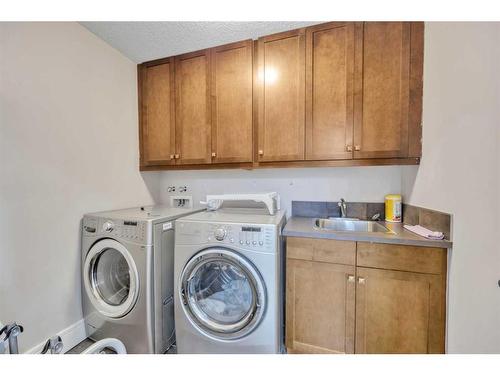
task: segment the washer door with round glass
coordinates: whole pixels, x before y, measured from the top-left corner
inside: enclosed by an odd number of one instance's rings
[[[127,249],[120,242],[110,239],[104,239],[94,244],[88,252],[83,268],[84,282],[85,289],[90,300],[95,308],[104,315],[113,318],[118,318],[123,316],[131,310],[137,300],[139,289],[139,282],[137,269],[132,257]]]
[[[211,248],[198,253],[188,262],[181,276],[180,296],[186,313],[199,330],[208,336],[220,339],[235,339],[247,335],[259,324],[265,309],[265,303],[266,297],[264,284],[260,275],[253,265],[241,255],[227,249]]]

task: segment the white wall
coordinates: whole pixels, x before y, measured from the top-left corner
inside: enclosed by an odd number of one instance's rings
[[[185,171],[163,172],[161,176],[161,183],[160,200],[165,203],[169,203],[169,196],[174,195],[184,195],[178,191],[178,186],[188,186],[186,195],[193,195],[195,205],[209,194],[263,192],[276,191],[280,193],[283,208],[287,209],[287,214],[291,215],[291,200],[320,201],[335,201],[343,197],[348,201],[367,202],[383,202],[385,194],[401,192],[401,166],[380,166],[380,167],[330,168],[311,168],[307,169],[289,168],[284,169],[236,170],[204,171]],[[172,193],[167,192],[168,186],[176,186],[176,192]]]
[[[136,65],[76,23],[0,23],[0,319],[5,323],[14,320],[24,325],[25,331],[19,338],[21,350],[26,350],[81,319],[79,226],[82,215],[86,212],[119,208],[152,203],[157,183],[155,173],[144,176],[151,188],[152,194],[138,170],[138,151]]]
[[[406,201],[413,204],[453,213],[453,247],[449,272],[448,351],[454,353],[500,352],[500,289],[496,283],[500,278],[500,221],[500,186],[499,182],[500,168],[500,69],[500,23],[427,23],[425,35],[423,134],[423,156],[420,167],[403,167],[403,188]]]

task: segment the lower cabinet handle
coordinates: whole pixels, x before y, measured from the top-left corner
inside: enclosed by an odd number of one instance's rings
[[[364,284],[366,283],[366,279],[362,277],[359,277],[358,279],[358,283],[360,284]]]
[[[348,275],[348,279],[347,277],[348,282],[355,282],[355,276],[353,275]]]

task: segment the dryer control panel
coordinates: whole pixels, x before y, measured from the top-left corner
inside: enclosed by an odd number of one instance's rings
[[[146,238],[146,223],[142,221],[109,219],[94,217],[85,217],[83,221],[83,232],[85,236],[98,236],[102,237],[107,236],[116,238],[120,238],[137,242],[143,242]]]

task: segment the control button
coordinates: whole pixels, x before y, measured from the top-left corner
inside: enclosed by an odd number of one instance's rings
[[[226,230],[223,228],[217,228],[214,233],[215,238],[219,241],[222,241],[226,236]]]
[[[250,245],[250,241],[247,240],[246,243],[248,245]]]
[[[230,238],[230,242],[233,243],[234,243],[234,239],[232,238]]]
[[[257,245],[257,241],[253,241],[252,243],[253,245]]]
[[[244,241],[242,240],[239,241],[240,244],[244,244]]]
[[[103,230],[106,232],[112,232],[114,228],[114,224],[112,222],[108,221],[103,224]]]
[[[263,241],[259,241],[259,245],[262,246],[263,246]]]

